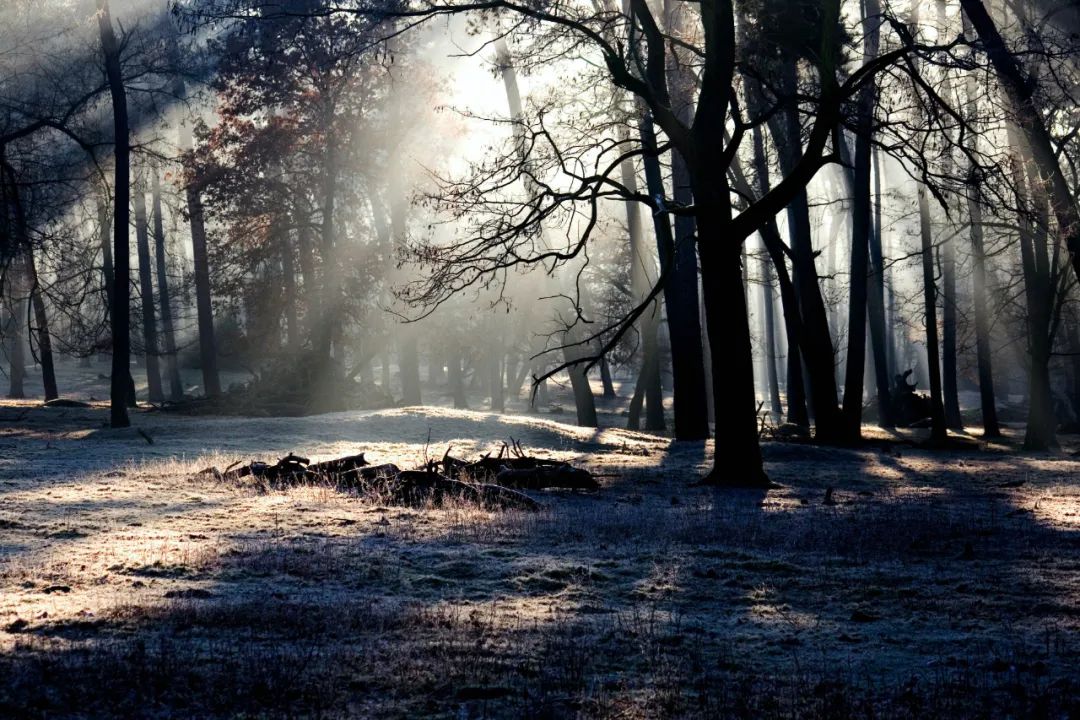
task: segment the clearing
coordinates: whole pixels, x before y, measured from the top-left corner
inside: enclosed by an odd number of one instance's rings
[[[22,716],[617,717],[888,717],[1037,715],[1077,709],[1080,654],[1080,461],[1066,453],[1018,456],[1009,443],[934,454],[893,435],[859,451],[767,442],[767,469],[783,488],[766,494],[687,488],[707,465],[711,444],[681,444],[643,433],[575,428],[542,415],[514,416],[429,407],[276,419],[181,417],[159,412],[136,412],[131,430],[106,429],[106,409],[43,408],[32,402],[6,401],[0,409],[0,716]],[[493,448],[511,436],[544,457],[569,459],[604,476],[600,493],[533,492],[545,507],[538,513],[384,507],[320,486],[272,492],[195,476],[202,467],[297,452],[317,460],[366,450],[370,461],[412,466],[451,447],[465,458]]]

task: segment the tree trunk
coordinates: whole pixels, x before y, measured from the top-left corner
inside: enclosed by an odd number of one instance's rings
[[[405,324],[398,327],[399,368],[402,390],[402,402],[407,405],[421,405],[422,401],[417,330],[417,326],[410,324]],[[392,241],[397,248],[403,248],[406,242],[407,206],[405,201],[406,193],[395,185],[392,189],[393,195],[390,202],[390,220]],[[393,252],[387,255],[393,258]]]
[[[666,249],[659,246],[661,239],[657,238],[661,266],[672,263],[664,293],[672,361],[674,438],[678,441],[702,440],[709,437],[709,399],[698,289],[699,283],[695,219],[687,214],[674,217],[674,243]],[[689,64],[678,63],[675,53],[669,53],[666,73],[671,91],[672,109],[687,128],[692,124],[694,112],[694,77]],[[678,151],[672,150],[670,154],[673,201],[678,205],[688,206],[694,203],[691,178],[685,159]],[[678,15],[683,5],[675,0],[664,0],[665,23],[673,33],[683,25]]]
[[[856,124],[854,163],[851,176],[853,196],[852,215],[852,239],[848,317],[848,344],[845,371],[845,386],[842,409],[845,434],[849,442],[860,442],[861,436],[865,372],[869,260],[871,238],[873,233],[871,202],[873,119],[877,85],[871,80],[861,89]],[[863,60],[869,62],[878,55],[880,32],[880,9],[876,0],[863,0],[864,35]],[[881,389],[879,384],[879,409],[881,406]],[[841,143],[845,142],[840,129],[839,134]]]
[[[972,258],[973,306],[975,323],[977,367],[979,380],[981,414],[984,438],[991,439],[1001,437],[996,405],[992,366],[992,355],[990,343],[990,327],[986,272],[986,258],[984,246],[982,207],[978,194],[979,188],[972,177],[967,204],[970,225],[970,237],[972,248]],[[965,82],[965,91],[968,111],[973,113],[976,107],[978,91],[975,76],[968,72]],[[968,140],[970,150],[977,151],[978,135],[971,133]],[[970,23],[966,14],[962,13],[964,35],[970,34]]]
[[[204,394],[208,397],[215,397],[221,394],[221,388],[217,362],[217,351],[215,334],[204,209],[200,189],[190,180],[184,184],[192,245],[201,369],[203,378]],[[190,131],[184,123],[180,125],[178,144],[182,156],[189,158],[193,150],[193,143]],[[186,98],[186,84],[179,74],[174,77],[173,93],[180,103]],[[171,40],[170,53],[175,61],[179,63],[179,48],[175,35]]]
[[[182,400],[184,393],[177,358],[177,351],[167,268],[167,258],[159,176],[155,169],[153,173],[152,187],[153,232],[154,236],[156,269],[163,338],[165,351],[164,358],[165,372],[169,385],[169,398],[174,401]]]
[[[1044,192],[1049,199],[1062,241],[1068,249],[1075,273],[1080,279],[1080,216],[1072,193],[1062,171],[1042,115],[1036,101],[1037,83],[1026,77],[1015,57],[1008,50],[994,22],[988,13],[981,0],[961,0],[961,5],[982,43],[1016,114],[1016,119],[1025,136],[1033,162],[1038,166]]]
[[[638,380],[644,391],[646,409],[646,430],[664,430],[664,421],[658,345],[656,341],[661,310],[655,300],[638,321],[637,328],[641,341],[641,362]],[[655,266],[645,246],[644,235],[637,202],[626,202],[625,206],[630,247],[631,300],[635,305],[641,303],[649,294],[655,274]],[[620,166],[622,184],[633,194],[637,194],[639,185],[632,160],[624,160]],[[636,431],[640,427],[639,403],[636,412],[633,403],[627,427]],[[659,166],[658,158],[654,155],[645,161]]]
[[[289,241],[290,237],[286,228],[282,227],[280,221],[276,220],[273,231],[277,240],[282,272],[282,284],[287,346],[292,353],[300,348],[300,332],[298,316],[298,296],[293,249]]]
[[[936,309],[936,290],[934,272],[933,242],[930,221],[930,212],[926,187],[920,184],[918,190],[918,198],[924,291],[925,325],[927,360],[931,398],[931,443],[935,445],[944,445],[947,435],[943,405]]]
[[[159,366],[159,354],[156,323],[149,242],[149,232],[145,198],[145,188],[141,178],[136,181],[134,197],[134,209],[142,316],[143,341],[148,390],[148,398],[151,403],[161,403],[164,399]]]
[[[616,393],[614,388],[609,363],[605,354],[600,359],[599,365],[601,378],[603,389],[603,397],[607,399],[612,399],[616,397]]]
[[[10,280],[13,289],[19,288],[19,296],[28,292],[36,326],[39,358],[42,370],[42,377],[45,401],[56,399],[58,394],[48,317],[32,248],[30,243],[26,217],[21,195],[13,169],[4,164],[11,193],[10,202],[14,210],[14,244],[16,251],[21,253],[12,264],[14,279]],[[16,332],[15,342],[12,347],[12,385],[13,397],[22,397],[25,357],[15,358],[22,353],[22,343]],[[15,321],[13,329],[18,330],[21,326],[23,314],[17,311],[12,314]],[[3,207],[3,225],[7,225],[7,208]],[[35,328],[27,327],[31,332]]]
[[[7,327],[5,334],[9,343],[9,384],[8,397],[15,399],[25,398],[24,382],[26,373],[25,340],[24,332],[27,319],[25,295],[25,275],[21,253],[12,264],[12,280],[7,283],[8,309]]]
[[[725,361],[713,363],[712,370],[716,416],[715,467],[704,480],[706,484],[734,487],[768,487],[770,483],[765,473],[758,438],[757,404],[753,381],[753,360],[748,317],[742,285],[739,249],[713,222],[721,219],[704,210],[698,214],[698,226],[701,237],[699,251],[703,276],[708,279],[703,285],[707,328],[713,355]],[[705,192],[695,192],[695,198],[708,197]],[[728,247],[719,247],[726,242]]]
[[[878,408],[878,426],[888,429],[893,428],[895,423],[891,398],[889,352],[889,337],[886,324],[885,305],[885,273],[882,240],[880,182],[880,156],[875,154],[873,163],[874,171],[874,218],[872,231],[869,236],[870,248],[870,272],[867,307],[875,377],[875,386]]]
[[[784,243],[781,237],[774,217],[769,217],[759,233],[771,260],[780,291],[788,353],[786,389],[788,407],[787,422],[809,429],[810,423],[807,411],[801,346],[803,329],[797,292],[788,271]],[[762,197],[769,189],[769,169],[765,154],[764,138],[759,125],[752,129],[757,197]]]
[[[37,328],[38,352],[41,365],[45,402],[59,397],[47,313],[42,290],[32,251],[27,249],[26,259],[29,279],[31,287],[31,300]]]
[[[762,290],[761,301],[763,310],[762,343],[767,378],[771,413],[776,423],[782,415],[783,410],[780,397],[778,373],[776,360],[774,279],[771,262],[764,253],[759,259],[759,267],[762,278]]]
[[[130,369],[129,243],[130,157],[127,101],[120,59],[120,51],[113,29],[108,0],[97,0],[100,39],[111,96],[114,126],[114,210],[113,219],[114,233],[113,252],[114,280],[111,304],[112,346],[112,366],[110,400],[110,425],[115,428],[129,426],[127,403],[129,391]]]
[[[805,188],[797,193],[788,207],[789,230],[791,235],[793,256],[794,284],[798,294],[802,320],[801,347],[809,384],[808,388],[815,426],[815,437],[824,442],[844,442],[841,412],[837,403],[836,369],[828,317],[820,290],[813,248],[807,192]],[[779,154],[782,171],[786,175],[791,174],[801,157],[801,129],[796,108],[789,104],[769,123]],[[789,62],[785,70],[785,88],[794,91],[796,83],[795,66]]]

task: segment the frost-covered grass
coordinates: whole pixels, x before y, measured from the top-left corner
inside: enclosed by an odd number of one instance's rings
[[[107,430],[104,408],[53,411],[8,401],[0,409],[0,716],[278,717],[992,717],[1060,714],[1077,708],[1080,613],[1080,462],[1068,455],[1017,456],[1001,445],[936,455],[895,441],[855,451],[769,443],[765,450],[770,472],[784,487],[768,494],[687,488],[707,464],[711,445],[673,445],[665,438],[615,429],[589,430],[558,423],[559,416],[517,416],[430,408],[278,419],[175,417],[157,412],[138,413],[133,430]],[[196,472],[209,465],[296,452],[320,459],[366,450],[371,461],[410,466],[447,449],[468,457],[512,437],[542,456],[566,458],[606,475],[600,494],[540,493],[541,513],[489,512],[468,506],[423,510],[390,507],[317,486],[281,491],[219,483]],[[830,486],[836,505],[822,502]]]

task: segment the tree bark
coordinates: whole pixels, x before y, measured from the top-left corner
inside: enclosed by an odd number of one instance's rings
[[[927,360],[931,397],[931,443],[939,446],[945,443],[947,435],[942,395],[942,388],[936,307],[936,290],[934,268],[934,252],[930,219],[930,210],[925,186],[919,184],[918,191],[924,296]]]
[[[885,272],[882,239],[880,184],[880,156],[875,154],[873,160],[875,189],[873,202],[874,212],[873,228],[869,236],[870,246],[870,270],[868,302],[867,306],[875,377],[875,386],[878,408],[878,426],[889,429],[895,426],[891,395],[890,378],[891,367],[889,363],[889,336],[886,323],[885,300]]]
[[[876,96],[876,84],[873,80],[867,82],[860,94],[856,124],[854,161],[851,179],[853,195],[852,216],[852,246],[850,260],[850,280],[848,318],[848,343],[845,370],[845,386],[842,409],[845,435],[850,442],[861,442],[865,366],[870,244],[873,232],[871,202],[873,121]],[[863,0],[864,40],[863,55],[865,63],[878,55],[880,34],[880,9],[876,0]],[[880,382],[879,384],[879,411],[882,407]]]
[[[678,441],[696,441],[709,437],[709,402],[698,287],[699,283],[695,219],[688,215],[675,216],[673,243],[668,249],[658,247],[661,265],[672,262],[668,281],[665,285],[664,296],[672,361],[674,439]],[[687,128],[692,124],[694,113],[694,78],[687,64],[676,62],[673,54],[668,57],[665,73],[671,92],[671,104],[675,114]],[[690,206],[694,201],[690,174],[685,158],[674,148],[670,154],[672,191],[671,196],[676,205]],[[683,24],[678,15],[683,4],[673,0],[664,0],[664,21],[670,32],[678,32]]]
[[[134,213],[139,269],[139,283],[141,299],[143,342],[149,401],[153,403],[161,403],[164,399],[159,364],[159,353],[157,333],[149,242],[149,232],[145,198],[145,187],[141,178],[136,180],[134,196]]]
[[[26,373],[25,340],[25,330],[27,317],[25,297],[25,275],[21,253],[12,264],[12,280],[6,284],[8,315],[5,335],[8,339],[9,363],[9,384],[8,397],[15,399],[25,398],[24,382]]]
[[[155,169],[152,181],[152,199],[153,227],[158,294],[161,312],[162,333],[164,344],[164,360],[165,372],[169,385],[169,398],[174,401],[182,400],[184,393],[177,358],[177,351],[167,268],[167,258],[159,175]]]
[[[127,100],[122,71],[119,46],[113,29],[108,0],[97,0],[99,31],[112,103],[114,131],[114,202],[113,225],[114,229],[113,250],[114,279],[111,303],[112,343],[112,364],[110,402],[110,425],[115,428],[130,426],[127,410],[128,384],[130,377],[130,339],[129,244],[130,156]]]
[[[200,358],[204,389],[206,397],[215,397],[222,394],[218,369],[216,338],[215,334],[204,209],[200,188],[190,179],[185,185],[185,193],[192,243]],[[190,130],[183,123],[180,128],[178,141],[181,156],[190,156],[194,147]],[[173,92],[178,101],[182,102],[186,97],[186,84],[179,74],[174,77]],[[175,61],[179,63],[179,51],[177,39],[172,37],[170,51]]]
[[[1009,51],[996,26],[981,0],[961,0],[961,6],[978,35],[1015,112],[1017,123],[1023,131],[1034,163],[1038,166],[1043,185],[1058,226],[1058,232],[1070,255],[1074,271],[1080,279],[1080,216],[1074,198],[1060,166],[1049,135],[1036,101],[1037,84],[1025,75],[1016,59]]]
[[[38,353],[42,371],[42,376],[45,402],[59,397],[47,312],[32,250],[28,249],[26,256],[27,269],[31,288],[31,299],[36,325],[38,344]]]
[[[776,354],[774,306],[774,280],[771,262],[766,255],[762,255],[759,259],[759,267],[762,277],[762,288],[761,301],[763,310],[762,343],[767,378],[771,412],[775,421],[782,416],[783,409],[780,396]]]
[[[805,187],[796,193],[788,208],[789,229],[793,254],[794,285],[798,294],[802,320],[801,347],[808,380],[808,387],[815,428],[815,437],[824,442],[845,442],[841,416],[837,402],[836,369],[828,317],[820,290],[814,254],[807,193]],[[782,171],[786,175],[792,174],[802,155],[800,138],[802,134],[797,112],[791,101],[768,123],[778,149]],[[793,94],[796,84],[796,71],[792,60],[785,67],[785,90]]]

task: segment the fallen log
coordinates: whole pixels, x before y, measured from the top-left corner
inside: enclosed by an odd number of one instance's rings
[[[350,489],[365,490],[370,488],[374,482],[385,480],[398,476],[402,472],[395,464],[387,464],[359,467],[340,473],[336,478],[337,486],[342,489]]]
[[[589,471],[567,465],[561,466],[541,466],[521,469],[507,468],[499,472],[494,479],[496,485],[515,488],[537,490],[551,488],[557,488],[583,490],[598,490],[600,486]]]
[[[376,497],[382,502],[417,507],[439,507],[451,501],[473,504],[486,508],[501,509],[536,510],[541,507],[535,500],[516,490],[491,484],[466,482],[448,477],[431,469],[404,471],[394,464],[369,465],[363,454],[313,464],[306,458],[291,453],[274,464],[254,461],[239,467],[231,466],[223,472],[211,467],[199,473],[212,475],[219,480],[236,481],[246,477],[253,477],[275,487],[330,480],[338,488]]]
[[[313,473],[324,475],[335,475],[350,472],[370,465],[365,458],[365,453],[359,453],[359,454],[308,465],[308,470]]]
[[[89,408],[93,406],[89,403],[68,398],[56,398],[44,402],[42,406],[52,408]]]

